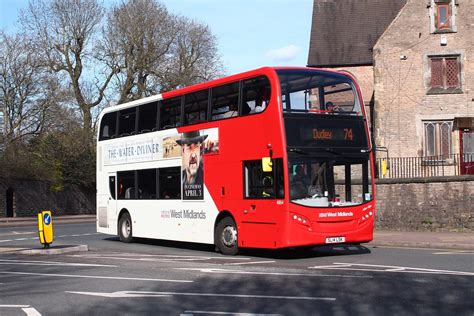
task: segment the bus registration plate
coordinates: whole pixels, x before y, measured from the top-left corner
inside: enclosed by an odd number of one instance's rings
[[[326,240],[327,245],[328,244],[333,243],[341,243],[345,242],[345,237],[330,237],[326,238]]]

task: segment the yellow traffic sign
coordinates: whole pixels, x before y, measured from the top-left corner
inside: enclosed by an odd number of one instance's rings
[[[51,211],[47,210],[44,210],[39,213],[38,214],[38,229],[40,242],[44,245],[45,248],[49,248],[49,246],[53,241],[54,237],[53,232],[53,228]]]

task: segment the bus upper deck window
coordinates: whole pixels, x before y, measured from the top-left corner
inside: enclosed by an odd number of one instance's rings
[[[166,129],[181,126],[181,97],[176,97],[171,99],[163,100],[160,109],[160,129]]]
[[[125,136],[132,135],[136,133],[136,107],[132,108],[126,109],[120,111],[119,114],[119,136]]]
[[[184,124],[192,124],[201,123],[207,121],[208,97],[209,93],[207,89],[205,90],[201,90],[185,95],[184,113],[185,113],[184,117],[185,121]]]
[[[212,120],[216,120],[238,116],[238,112],[239,111],[235,112],[235,107],[238,107],[239,99],[239,83],[237,82],[224,85],[213,88],[212,89],[211,110],[212,108],[211,116]]]
[[[114,113],[109,113],[105,114],[103,118],[102,118],[99,137],[99,140],[106,140],[112,138],[114,138],[116,133],[116,124],[117,112],[112,112]]]
[[[247,111],[248,113],[243,112],[242,115],[248,114],[252,114],[261,112],[265,110],[269,103],[271,94],[270,83],[268,79],[264,76],[260,76],[258,77],[244,80],[243,85],[243,104],[250,108],[250,111]]]

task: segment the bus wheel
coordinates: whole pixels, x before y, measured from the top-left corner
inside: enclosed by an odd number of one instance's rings
[[[120,239],[122,242],[129,243],[133,241],[132,228],[132,222],[129,213],[125,213],[120,217],[118,230]]]
[[[227,255],[236,255],[238,252],[238,245],[237,230],[235,222],[230,217],[226,217],[219,222],[216,227],[215,233],[215,237],[216,245],[218,249],[222,254]]]

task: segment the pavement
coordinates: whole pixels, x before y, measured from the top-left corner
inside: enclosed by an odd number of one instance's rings
[[[474,251],[474,232],[427,232],[389,231],[376,229],[374,233],[374,240],[366,245],[369,246],[394,247],[424,248],[447,249]],[[0,218],[0,228],[5,227],[13,227],[37,225],[37,217],[22,217],[20,218]],[[71,216],[57,216],[53,217],[54,224],[96,222],[96,215],[73,215]],[[56,250],[62,253],[71,249]],[[83,248],[79,251],[88,251]],[[70,245],[72,247],[78,245]],[[0,253],[2,252],[0,248]]]
[[[31,217],[10,217],[0,218],[0,227],[15,227],[26,226],[37,225],[37,216]],[[96,222],[96,215],[66,215],[64,216],[53,216],[53,220],[54,224],[77,223]]]

